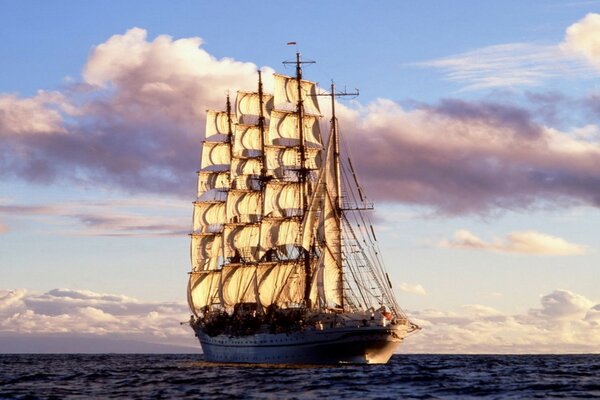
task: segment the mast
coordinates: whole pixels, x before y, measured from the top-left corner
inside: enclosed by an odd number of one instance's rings
[[[303,103],[301,82],[302,80],[302,73],[300,53],[296,52],[296,70],[297,92],[298,99],[297,104],[297,108],[298,130],[300,142],[300,171],[299,169],[300,192],[302,203],[302,219],[306,214],[308,206],[307,194],[307,179],[308,171],[306,168],[306,159],[305,142],[303,128],[304,121],[303,120]],[[311,308],[310,294],[311,290],[312,274],[310,262],[310,249],[303,249],[303,255],[305,282],[304,300],[307,308]]]
[[[342,212],[342,198],[341,185],[340,160],[339,137],[337,127],[337,119],[335,113],[335,83],[331,82],[331,105],[332,109],[331,128],[331,137],[329,140],[333,140],[334,150],[334,161],[335,189],[336,197],[335,201],[336,215],[340,222],[339,230],[337,230],[334,242],[336,245],[334,250],[337,256],[336,259],[336,265],[340,272],[340,276],[343,283],[342,249],[342,234],[341,230]],[[340,297],[342,302],[341,307],[344,308],[344,297],[343,293]]]
[[[332,133],[332,137],[333,138],[329,139],[334,141],[334,156],[335,174],[336,196],[336,205],[340,214],[342,210],[342,195],[341,191],[340,168],[340,159],[339,138],[337,128],[337,119],[335,113],[335,85],[332,81],[331,88],[331,98],[332,116],[331,121]]]
[[[261,157],[261,189],[263,197],[264,195],[264,188],[266,184],[267,165],[267,161],[265,149],[265,126],[265,118],[263,108],[263,92],[262,75],[261,70],[258,70],[258,85],[259,107],[259,113],[258,124],[260,135]],[[263,204],[261,214],[264,214],[264,199],[262,203]]]
[[[233,134],[231,114],[231,108],[230,95],[228,90],[227,92],[226,99],[226,103],[227,123],[228,131],[227,135],[229,146],[230,159],[229,176],[230,182],[232,182],[232,169],[231,164],[233,160]],[[226,230],[224,224],[221,233],[222,239],[222,243],[224,244],[226,240]],[[225,246],[223,245],[221,249],[223,259],[222,264],[224,265],[226,261]],[[221,291],[222,287],[220,279],[219,282],[219,292]]]

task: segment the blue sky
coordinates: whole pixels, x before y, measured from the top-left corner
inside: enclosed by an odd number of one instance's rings
[[[0,204],[0,334],[58,334],[117,338],[133,331],[139,340],[193,346],[193,335],[175,323],[186,315],[185,300],[194,181],[202,137],[204,108],[220,106],[224,92],[252,85],[257,66],[287,72],[281,62],[293,58],[295,49],[285,43],[296,40],[304,57],[318,62],[305,68],[305,76],[327,86],[332,78],[339,86],[360,89],[361,97],[339,105],[342,128],[370,197],[376,202],[378,237],[401,304],[426,329],[406,342],[406,352],[537,352],[600,351],[599,232],[600,166],[600,1],[406,2],[255,2],[99,2],[0,1]]]

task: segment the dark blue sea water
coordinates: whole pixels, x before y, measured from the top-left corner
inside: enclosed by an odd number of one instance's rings
[[[239,366],[204,363],[199,355],[64,355],[0,355],[0,399],[130,398],[135,399],[186,398],[211,399],[403,399],[482,398],[496,399],[567,398],[600,398],[600,355],[521,355],[517,356],[431,355],[395,355],[388,365],[363,366],[315,367],[271,366],[259,365]]]

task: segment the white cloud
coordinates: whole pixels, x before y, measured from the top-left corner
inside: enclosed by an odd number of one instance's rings
[[[560,288],[541,298],[541,308],[533,308],[524,314],[507,314],[483,305],[469,305],[462,307],[461,313],[435,310],[426,310],[409,313],[423,329],[408,338],[402,346],[402,352],[450,353],[600,353],[600,305],[582,296]]]
[[[127,296],[97,293],[85,290],[55,289],[43,294],[28,291],[24,289],[0,290],[0,335],[47,335],[64,334],[91,337],[98,336],[108,338],[133,340],[165,344],[195,346],[194,334],[188,326],[179,324],[189,318],[188,306],[183,303],[166,302],[158,303],[142,302]]]
[[[69,104],[65,96],[58,92],[48,92],[40,90],[34,97],[22,99],[12,94],[0,94],[0,136],[36,134],[60,134],[68,132],[64,126],[62,113],[69,112],[73,113],[75,109]]]
[[[570,291],[558,289],[541,298],[540,306],[521,314],[506,314],[489,306],[474,304],[464,306],[457,312],[441,310],[426,310],[410,312],[411,318],[424,328],[404,342],[401,349],[406,352],[445,353],[535,353],[600,352],[600,304]],[[142,302],[127,296],[97,293],[85,290],[55,289],[43,294],[19,289],[15,290],[0,290],[0,336],[15,335],[22,337],[80,337],[122,340],[136,340],[145,342],[199,347],[189,326],[179,324],[189,318],[187,305],[180,303],[156,303]]]
[[[600,14],[593,13],[589,13],[582,19],[568,28],[566,32],[565,40],[563,44],[563,48],[581,55],[591,64],[600,69]]]
[[[425,295],[427,294],[425,289],[424,288],[421,284],[412,284],[404,282],[399,283],[399,289],[404,292],[419,295]]]
[[[543,318],[552,319],[580,319],[585,317],[588,312],[590,312],[595,304],[590,300],[582,296],[566,290],[557,290],[547,295],[541,297],[541,302],[542,308],[530,310],[530,315]]]
[[[518,231],[509,233],[506,238],[502,239],[496,238],[490,242],[486,242],[467,230],[460,230],[455,232],[454,236],[451,240],[445,239],[440,242],[440,247],[451,248],[470,249],[491,251],[503,253],[561,256],[585,254],[587,247],[577,244],[570,243],[561,238],[533,231]]]
[[[193,172],[197,167],[206,108],[222,108],[227,89],[256,89],[256,65],[227,58],[217,59],[202,48],[201,38],[174,39],[164,34],[151,39],[143,29],[134,28],[113,36],[93,49],[85,66],[83,81],[75,82],[60,94],[44,93],[25,100],[6,94],[7,109],[19,109],[18,124],[6,123],[0,134],[0,177],[12,177],[38,183],[68,182],[93,188],[115,188],[135,193],[158,193],[190,198],[190,190],[195,185]],[[598,124],[577,122],[582,127],[564,131],[541,125],[532,111],[524,107],[496,102],[449,99],[409,110],[390,100],[380,99],[366,106],[355,103],[355,109],[339,105],[338,114],[350,148],[364,150],[355,152],[353,159],[369,195],[378,200],[426,206],[445,214],[484,213],[491,210],[525,208],[541,203],[561,206],[587,204],[600,205],[597,181],[600,147],[597,140]],[[504,68],[502,63],[519,58],[518,53],[540,60],[555,57],[551,54],[532,56],[531,47],[523,46],[499,46],[488,51],[487,68]],[[127,221],[126,215],[113,214],[115,225],[139,226],[141,233],[149,228],[138,221]],[[563,109],[559,98],[544,100],[544,110]],[[448,65],[469,69],[477,66],[468,59],[451,61]],[[539,74],[539,69],[527,66],[529,72]],[[270,77],[270,70],[265,67],[263,77]],[[526,72],[518,71],[516,78],[527,76]],[[589,100],[589,107],[596,107],[594,98]],[[99,221],[89,220],[100,230]]]
[[[420,63],[416,65],[441,69],[445,71],[449,80],[467,84],[461,90],[477,90],[502,87],[537,86],[547,79],[569,76],[576,76],[587,70],[586,64],[575,58],[566,56],[564,52],[557,46],[545,46],[526,43],[509,43],[511,44],[494,45],[456,55]]]
[[[447,79],[465,84],[462,90],[475,90],[504,87],[529,86],[537,86],[550,79],[557,78],[591,76],[595,75],[593,66],[600,67],[600,15],[591,13],[566,29],[565,42],[553,45],[543,45],[528,43],[511,43],[488,46],[459,54],[419,63],[417,65],[436,68],[446,71]]]

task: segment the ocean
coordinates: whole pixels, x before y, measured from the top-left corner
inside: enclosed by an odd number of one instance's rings
[[[140,354],[136,355],[110,354],[20,354],[16,355],[0,354],[0,399],[71,399],[94,398],[161,399],[179,398],[216,399],[460,399],[478,398],[499,399],[566,398],[600,398],[600,355],[394,355],[388,365],[300,366],[284,366],[213,364],[202,361],[202,355]]]

